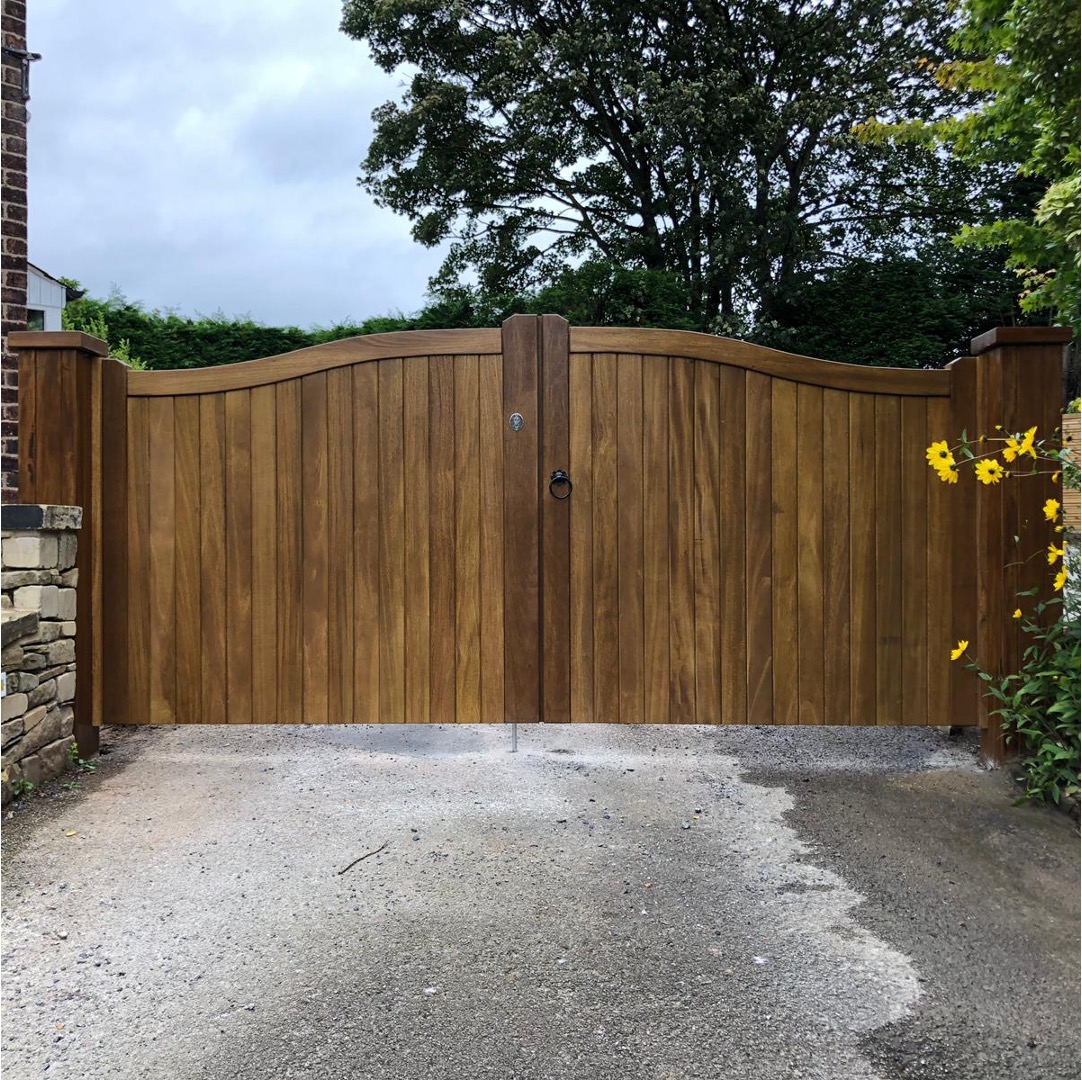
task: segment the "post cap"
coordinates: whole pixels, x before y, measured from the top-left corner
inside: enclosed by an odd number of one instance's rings
[[[1050,345],[1066,343],[1073,338],[1073,331],[1068,327],[1026,326],[1005,326],[995,328],[971,340],[971,354],[977,355],[995,348],[1007,346],[1036,345]]]
[[[8,345],[14,349],[65,350],[77,349],[98,356],[107,356],[109,352],[109,344],[80,331],[15,331],[8,334]]]

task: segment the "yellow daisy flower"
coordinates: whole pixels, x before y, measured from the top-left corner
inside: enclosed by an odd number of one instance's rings
[[[998,483],[1004,474],[1003,467],[995,458],[978,461],[975,467],[976,476],[983,483],[987,485]]]
[[[1054,565],[1057,560],[1063,557],[1065,553],[1065,549],[1056,547],[1054,543],[1048,546],[1047,560],[1049,565]]]
[[[1059,501],[1050,498],[1045,501],[1043,509],[1046,521],[1055,522],[1058,518],[1059,511],[1061,505]]]
[[[1026,431],[1019,446],[1018,453],[1021,456],[1028,453],[1035,460],[1037,456],[1034,443],[1037,427],[1035,426]]]
[[[942,481],[949,484],[957,484],[959,479],[959,472],[956,466],[937,468],[937,474]]]
[[[939,470],[953,466],[955,461],[946,440],[932,443],[926,450],[926,459],[933,468]]]
[[[1008,437],[1006,441],[1007,444],[1001,452],[1005,461],[1010,462],[1014,461],[1021,449],[1021,442],[1012,437]]]
[[[1063,589],[1068,577],[1067,571],[1064,566],[1057,574],[1054,580],[1054,587],[1057,591],[1061,591]]]
[[[1016,608],[1013,613],[1012,616],[1013,619],[1020,619],[1022,616],[1022,612],[1020,608]]]
[[[955,661],[963,655],[969,644],[969,640],[961,639],[956,646],[951,652],[951,660]]]

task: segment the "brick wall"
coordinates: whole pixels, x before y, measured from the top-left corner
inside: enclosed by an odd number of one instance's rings
[[[18,411],[18,379],[16,358],[7,348],[7,332],[26,329],[27,261],[27,175],[26,142],[28,113],[24,97],[24,59],[6,50],[26,51],[26,6],[24,0],[4,0],[2,22],[3,57],[2,108],[2,133],[3,147],[1,240],[0,261],[3,336],[0,342],[0,483],[4,503],[14,501],[17,495]]]

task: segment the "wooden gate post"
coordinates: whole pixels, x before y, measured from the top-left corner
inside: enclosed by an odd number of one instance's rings
[[[80,755],[87,759],[98,751],[103,709],[103,430],[103,374],[107,366],[126,371],[118,362],[107,361],[108,345],[81,332],[13,332],[8,342],[19,355],[19,489],[21,502],[81,506],[84,523],[79,534],[76,566],[78,570],[76,652],[77,656],[74,734]],[[116,386],[114,371],[109,380]]]
[[[1019,626],[1011,614],[1017,606],[1028,606],[1015,594],[1036,587],[1046,597],[1051,595],[1051,580],[1044,555],[1051,529],[1043,515],[1044,500],[1055,495],[1058,487],[1035,476],[992,485],[976,484],[976,545],[977,609],[971,649],[982,669],[997,677],[1019,670],[1022,647]],[[976,429],[967,433],[972,438],[1024,431],[1036,424],[1038,438],[1048,438],[1060,424],[1062,345],[1072,337],[1070,329],[1055,327],[1001,327],[975,338],[970,345],[976,360]],[[995,701],[983,695],[978,709],[983,757],[998,765],[1008,756],[1001,721],[990,714],[996,707]]]

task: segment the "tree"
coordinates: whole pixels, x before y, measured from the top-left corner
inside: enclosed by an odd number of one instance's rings
[[[868,116],[937,118],[949,92],[923,78],[916,59],[941,60],[951,29],[938,0],[791,0],[774,4],[743,0],[620,3],[616,0],[499,0],[485,5],[424,0],[345,0],[342,29],[367,43],[384,70],[413,69],[404,97],[375,110],[376,130],[359,180],[379,203],[411,218],[415,238],[427,245],[452,244],[436,288],[457,286],[466,270],[476,270],[482,291],[524,291],[546,285],[583,259],[676,276],[682,283],[693,322],[731,328],[742,314],[771,315],[801,273],[852,253],[954,229],[975,218],[971,170],[924,146],[874,145],[854,138],[851,127]]]
[[[976,108],[951,113],[930,123],[916,115],[894,125],[875,118],[859,130],[871,142],[942,144],[958,159],[981,168],[1010,166],[1023,181],[1014,188],[1022,195],[1022,206],[1008,207],[993,221],[965,226],[958,235],[961,243],[1001,250],[1022,279],[1022,310],[1050,312],[1057,321],[1080,328],[1080,219],[1082,215],[1079,126],[1082,37],[1078,0],[965,0],[961,7],[963,22],[953,39],[951,57],[941,64],[924,64],[935,83],[979,103]]]

